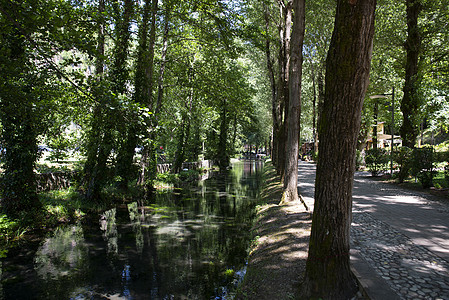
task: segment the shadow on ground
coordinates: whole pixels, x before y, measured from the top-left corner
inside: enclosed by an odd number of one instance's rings
[[[294,299],[298,291],[298,286],[304,275],[311,224],[311,214],[305,211],[303,204],[299,201],[295,203],[282,206],[278,206],[282,193],[282,186],[271,165],[267,163],[264,172],[265,182],[261,197],[263,205],[259,207],[257,220],[253,227],[254,240],[249,259],[247,273],[236,299]]]

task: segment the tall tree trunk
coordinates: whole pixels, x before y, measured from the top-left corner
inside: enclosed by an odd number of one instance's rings
[[[277,164],[277,143],[276,141],[277,137],[277,133],[279,130],[279,118],[278,113],[277,90],[275,76],[274,63],[271,54],[271,45],[269,36],[270,28],[270,16],[267,3],[263,2],[264,8],[265,29],[266,33],[265,40],[265,51],[267,62],[268,76],[270,80],[271,90],[272,114],[273,126],[273,130],[271,144],[271,149],[270,153],[273,164],[275,167]]]
[[[285,96],[284,92],[285,74],[284,70],[285,64],[285,22],[286,20],[285,11],[286,13],[284,1],[278,1],[279,5],[279,18],[280,22],[278,25],[279,44],[278,61],[278,73],[276,97],[274,108],[274,114],[276,118],[272,121],[275,121],[275,125],[273,128],[273,137],[275,153],[276,156],[274,160],[277,173],[279,176],[281,173],[281,164],[284,169],[283,150],[283,131],[284,133],[283,124],[283,115],[284,111],[283,106],[285,101],[284,96]]]
[[[126,83],[128,79],[128,75],[126,62],[128,58],[128,54],[130,33],[131,19],[133,12],[133,0],[124,0],[123,14],[121,11],[123,9],[120,7],[118,2],[115,2],[115,15],[116,20],[115,37],[115,43],[113,57],[113,62],[111,70],[112,91],[117,95],[122,94],[126,91]]]
[[[288,119],[286,121],[288,131],[287,142],[286,161],[284,174],[284,189],[281,203],[294,201],[298,199],[297,185],[298,181],[298,165],[299,143],[300,123],[301,101],[301,90],[302,68],[303,57],[302,52],[305,29],[305,0],[293,0],[293,6],[294,16],[292,38],[289,84],[289,90],[290,94],[289,99]]]
[[[325,99],[320,124],[320,143],[315,188],[315,202],[305,278],[301,288],[301,298],[350,299],[357,291],[356,281],[350,269],[349,254],[350,246],[349,242],[352,213],[352,193],[357,139],[360,127],[363,102],[368,85],[374,30],[374,14],[377,0],[338,0],[333,34],[327,58]]]
[[[314,148],[314,150],[317,154],[318,150],[319,140],[320,139],[319,134],[319,126],[322,113],[322,111],[325,95],[324,86],[324,82],[323,69],[321,65],[322,64],[319,64],[317,72],[317,84],[318,92],[316,108],[316,118],[317,126],[315,143]]]
[[[413,148],[419,133],[419,125],[421,121],[419,110],[421,103],[418,92],[420,82],[419,65],[419,58],[421,51],[421,37],[418,22],[419,15],[422,10],[422,6],[419,0],[406,0],[407,8],[407,39],[405,44],[405,48],[407,55],[405,70],[405,82],[403,90],[404,92],[403,98],[401,104],[401,110],[403,114],[403,123],[400,129],[400,134],[403,141],[403,145],[408,147]]]
[[[178,144],[177,149],[175,155],[175,160],[172,169],[172,173],[179,173],[182,168],[182,164],[185,159],[185,154],[187,146],[187,142],[189,141],[190,135],[190,130],[191,126],[194,95],[193,83],[194,77],[194,69],[190,67],[189,72],[189,82],[191,87],[189,93],[188,101],[186,104],[187,109],[183,115],[182,125],[180,127],[180,135],[178,139]]]
[[[133,1],[129,0],[124,0],[124,12],[122,14],[120,7],[116,7],[116,16],[117,20],[116,31],[116,42],[114,52],[114,60],[111,74],[112,80],[112,89],[116,95],[123,95],[126,90],[126,83],[129,78],[126,62],[128,58],[131,19],[133,12]],[[126,190],[129,182],[133,176],[133,170],[132,166],[135,149],[135,144],[131,136],[132,132],[136,130],[136,126],[134,118],[134,112],[130,111],[124,111],[120,107],[121,111],[121,115],[125,116],[125,120],[122,121],[118,130],[122,138],[123,143],[119,147],[116,165],[116,173],[121,179],[119,183],[119,188]]]
[[[166,13],[164,19],[165,23],[161,56],[161,62],[159,70],[157,98],[152,119],[152,129],[150,133],[149,144],[149,156],[150,160],[148,162],[148,177],[150,182],[152,182],[156,179],[157,173],[157,155],[156,134],[156,130],[154,130],[158,127],[159,119],[159,115],[162,108],[163,103],[164,85],[163,86],[166,63],[166,57],[168,50],[168,37],[169,31],[170,11],[171,7],[167,6],[165,11]]]
[[[312,126],[313,146],[312,152],[315,153],[317,150],[317,132],[316,128],[317,114],[317,103],[316,82],[316,77],[314,63],[312,57],[310,57],[312,84],[313,93],[312,104],[313,113]]]
[[[287,152],[288,132],[288,123],[290,94],[289,90],[290,86],[290,75],[291,53],[291,45],[292,23],[292,16],[293,0],[289,0],[285,7],[285,19],[284,42],[284,48],[285,57],[284,55],[283,76],[283,101],[281,104],[281,109],[283,109],[283,118],[282,127],[280,149],[279,164],[279,172],[281,177],[281,181],[284,181],[286,163],[288,154]]]
[[[104,131],[104,117],[105,113],[104,108],[104,100],[102,87],[102,81],[104,77],[105,37],[105,32],[106,22],[104,14],[105,10],[105,0],[99,0],[98,7],[97,34],[98,32],[97,43],[95,69],[97,80],[97,88],[95,91],[97,102],[94,108],[92,119],[90,126],[90,131],[88,135],[87,156],[86,163],[84,167],[84,183],[86,186],[86,201],[99,200],[101,188],[105,177],[106,170],[102,169],[99,164],[100,154],[99,147],[104,141],[103,137]]]
[[[220,118],[220,129],[218,145],[218,152],[216,155],[217,163],[221,171],[225,170],[230,164],[229,150],[227,146],[228,130],[228,118],[227,114],[226,100],[223,100],[222,110]]]
[[[144,106],[149,96],[147,93],[152,77],[148,77],[146,70],[149,63],[148,47],[148,40],[149,24],[151,9],[151,0],[145,1],[142,13],[142,20],[139,25],[138,34],[138,41],[139,45],[137,51],[137,58],[135,75],[134,79],[135,91],[133,97],[133,101],[138,105]],[[146,163],[148,158],[148,154],[145,149],[142,149],[140,164],[140,170],[137,184],[143,185],[146,177]],[[128,143],[137,146],[138,138],[138,133],[142,132],[145,129],[140,127],[144,124],[138,124],[138,116],[135,116],[136,128],[128,137]]]
[[[278,131],[274,133],[276,137],[277,149],[276,168],[277,172],[283,180],[285,164],[286,138],[286,126],[285,122],[288,111],[288,99],[289,95],[288,90],[289,65],[290,61],[290,48],[291,26],[292,9],[291,0],[285,4],[284,1],[278,1],[280,8],[280,19],[281,21],[279,25],[279,55],[278,59],[279,69],[279,73],[277,97],[277,112],[279,124]]]
[[[151,1],[151,24],[148,44],[148,48],[145,52],[145,64],[142,66],[145,67],[144,76],[145,83],[143,85],[142,96],[142,100],[141,104],[145,105],[152,113],[154,108],[153,97],[153,93],[154,83],[153,79],[154,65],[154,50],[156,35],[156,23],[158,7],[158,0],[146,0],[144,10],[149,12],[150,4]],[[155,159],[154,150],[150,139],[152,129],[153,131],[151,118],[147,118],[146,122],[144,122],[143,134],[144,138],[142,153],[140,164],[141,170],[139,177],[139,183],[143,183],[146,191],[151,191],[153,188],[153,180],[152,176],[153,172],[147,170],[148,166],[152,164],[151,161]]]

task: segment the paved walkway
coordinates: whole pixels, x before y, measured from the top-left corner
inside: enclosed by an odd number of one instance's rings
[[[365,172],[358,172],[355,176],[353,195],[353,220],[351,232],[351,261],[356,274],[371,299],[442,299],[449,300],[449,206],[436,201],[435,197],[428,194],[406,190],[397,186],[371,180],[369,174]],[[299,163],[299,183],[300,191],[308,206],[313,208],[313,200],[315,169],[315,165],[303,162]]]

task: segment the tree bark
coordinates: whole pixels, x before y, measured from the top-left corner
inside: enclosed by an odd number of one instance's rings
[[[281,31],[281,37],[283,40],[281,44],[283,47],[281,50],[282,54],[280,64],[280,77],[279,81],[280,109],[281,124],[278,141],[279,141],[278,148],[278,172],[281,177],[282,182],[284,179],[284,173],[286,157],[287,129],[287,125],[289,102],[289,81],[290,59],[291,36],[292,20],[292,0],[289,0],[285,6],[281,7],[284,19],[284,27]]]
[[[301,290],[302,298],[349,299],[357,292],[357,284],[350,269],[349,256],[349,239],[352,209],[352,193],[357,139],[360,127],[363,101],[368,84],[374,31],[374,16],[376,0],[338,0],[333,34],[327,58],[326,71],[326,91],[319,131],[320,135],[319,154],[315,187],[315,202],[305,278]]]
[[[141,104],[145,105],[153,113],[153,94],[154,82],[153,78],[154,66],[154,49],[156,37],[156,23],[158,7],[158,0],[146,0],[145,3],[144,13],[149,15],[150,3],[151,1],[151,12],[150,31],[148,45],[148,49],[144,49],[143,58],[144,63],[142,66],[144,69],[144,81],[142,85],[141,96]],[[148,116],[142,131],[144,138],[140,167],[141,168],[138,182],[145,185],[145,191],[151,191],[153,187],[153,181],[151,177],[152,172],[147,170],[149,164],[148,159],[154,159],[154,152],[151,145],[152,144],[150,140],[152,127],[150,118]],[[143,24],[143,26],[147,26],[147,24]]]
[[[279,130],[279,120],[277,104],[277,89],[276,85],[275,76],[274,63],[271,54],[271,45],[269,36],[270,28],[270,17],[267,4],[263,1],[264,9],[265,29],[266,33],[265,42],[265,50],[267,62],[268,76],[270,80],[271,89],[272,111],[273,129],[270,154],[272,159],[273,165],[277,166],[277,143],[276,141],[277,137],[277,133]]]
[[[403,145],[410,148],[414,148],[416,140],[419,134],[419,125],[421,121],[419,110],[421,104],[418,92],[420,82],[419,65],[419,58],[421,51],[421,37],[418,22],[419,15],[422,10],[422,6],[419,0],[406,0],[407,8],[407,39],[405,44],[405,48],[407,55],[405,70],[405,82],[403,90],[404,92],[403,98],[401,104],[401,110],[403,114],[403,123],[400,129],[400,134],[403,141]]]
[[[133,12],[133,2],[130,0],[124,0],[124,10],[122,15],[118,6],[116,9],[117,20],[116,31],[116,41],[114,53],[114,60],[112,70],[112,88],[116,95],[125,94],[126,90],[126,83],[129,78],[129,74],[127,69],[126,62],[128,58],[131,19]],[[131,136],[136,129],[135,121],[133,120],[134,112],[125,111],[121,108],[118,109],[122,109],[121,114],[129,117],[117,128],[122,138],[123,143],[119,147],[119,151],[117,156],[116,169],[116,173],[121,179],[118,186],[125,191],[128,187],[128,182],[133,178],[133,160],[136,146],[132,136]]]
[[[101,82],[104,78],[105,50],[105,32],[106,22],[104,14],[105,10],[105,0],[99,0],[98,5],[98,11],[97,30],[98,34],[97,41],[95,69],[97,82],[96,99],[97,101],[94,108],[92,119],[90,126],[90,131],[88,135],[87,157],[84,169],[84,183],[87,189],[85,197],[87,201],[91,201],[95,199],[98,201],[100,197],[100,192],[105,176],[106,170],[99,164],[100,156],[100,152],[105,152],[98,148],[104,143],[104,115],[106,114],[104,110],[104,97],[101,96],[102,92]],[[106,164],[107,157],[104,163]]]
[[[305,29],[305,0],[293,0],[293,4],[294,18],[293,25],[291,53],[289,84],[289,108],[286,122],[287,126],[287,131],[286,158],[284,174],[284,189],[281,203],[284,203],[298,200],[297,184],[298,182],[298,165],[299,143],[300,124],[301,102],[301,90],[302,68],[303,57],[302,52]]]

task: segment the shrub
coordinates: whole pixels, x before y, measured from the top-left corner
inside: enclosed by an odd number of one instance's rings
[[[370,169],[372,176],[376,176],[382,171],[386,169],[389,160],[388,157],[386,150],[385,150],[381,148],[374,148],[366,151],[365,160],[366,166]]]
[[[396,149],[393,156],[394,161],[398,164],[399,168],[398,177],[399,182],[401,183],[408,177],[410,173],[410,169],[412,168],[412,156],[413,150],[408,147],[404,146]]]
[[[432,186],[434,173],[433,168],[434,151],[432,147],[425,147],[421,148],[417,148],[413,150],[413,155],[411,171],[412,171],[412,175],[416,177],[421,183],[424,188],[428,188]]]

